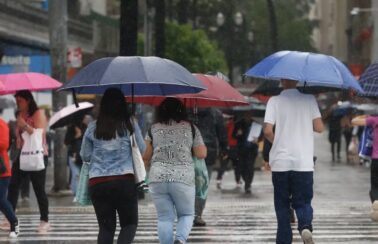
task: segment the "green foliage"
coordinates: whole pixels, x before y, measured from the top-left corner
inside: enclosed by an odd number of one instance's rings
[[[187,25],[180,25],[173,23],[167,23],[166,28],[166,57],[179,63],[192,72],[201,73],[205,73],[209,71],[217,71],[226,72],[226,65],[223,52],[219,50],[216,44],[208,39],[206,33],[202,30],[193,30],[191,26]]]

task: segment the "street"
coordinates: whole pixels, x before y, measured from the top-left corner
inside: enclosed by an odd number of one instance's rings
[[[378,239],[378,224],[371,221],[369,217],[370,201],[368,196],[370,175],[368,168],[357,164],[345,164],[345,157],[343,153],[341,162],[332,164],[327,135],[327,131],[322,134],[315,136],[315,149],[318,159],[316,165],[314,195],[314,239],[316,243],[348,243],[352,244],[377,243]],[[222,190],[216,189],[215,178],[213,178],[204,217],[207,222],[207,227],[194,227],[189,238],[189,243],[275,243],[276,222],[273,203],[273,192],[270,173],[266,171],[257,171],[252,187],[252,195],[245,195],[242,189],[237,189],[233,180],[233,172],[229,171],[224,177]],[[53,228],[48,235],[39,235],[36,231],[39,221],[39,216],[35,197],[33,196],[29,203],[20,203],[18,214],[21,225],[21,231],[16,243],[96,243],[98,227],[95,215],[91,207],[79,207],[72,204],[72,197],[50,197],[50,221]],[[158,243],[156,217],[155,209],[147,194],[146,199],[140,202],[139,211],[140,218],[135,243]],[[302,243],[294,225],[293,225],[294,243]],[[8,241],[8,232],[0,232],[0,242]],[[50,178],[47,189],[51,188],[52,183]]]

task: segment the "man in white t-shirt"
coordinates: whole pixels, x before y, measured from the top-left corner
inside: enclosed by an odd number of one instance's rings
[[[312,239],[312,228],[313,210],[311,205],[311,201],[313,197],[314,143],[313,132],[322,132],[324,127],[316,100],[314,96],[300,93],[296,88],[296,81],[290,80],[281,80],[281,84],[284,89],[280,95],[272,97],[269,101],[267,105],[264,122],[264,135],[269,141],[273,143],[269,156],[269,162],[272,172],[272,178],[274,189],[274,202],[278,225],[276,243],[284,244],[288,244],[292,243],[292,232],[290,222],[290,205],[295,209],[298,220],[298,229],[305,244],[314,243]],[[273,133],[273,126],[275,126],[275,130]]]

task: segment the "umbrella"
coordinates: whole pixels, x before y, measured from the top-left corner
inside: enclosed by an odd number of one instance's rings
[[[275,80],[270,81],[272,82],[264,82],[259,85],[251,94],[252,95],[258,95],[271,96],[278,95],[283,90],[280,86],[280,82]],[[307,94],[316,94],[326,92],[336,91],[340,89],[338,88],[331,87],[311,86],[303,86],[300,85],[296,88],[301,92]]]
[[[246,76],[258,78],[276,80],[285,79],[296,80],[300,83],[306,86],[312,86],[329,87],[345,89],[353,89],[357,91],[362,91],[362,89],[349,70],[337,59],[331,56],[306,52],[290,51],[279,51],[265,58],[246,72]]]
[[[363,92],[362,92],[357,95],[364,96],[374,98],[378,98],[378,62],[372,64],[364,71],[359,80],[361,86],[363,90]]]
[[[120,56],[118,57],[109,57],[99,59],[91,63],[78,72],[74,77],[61,88],[59,90],[73,89],[75,92],[83,94],[103,94],[106,89],[110,87],[120,88],[125,95],[166,95],[186,93],[196,93],[206,89],[187,69],[175,62],[170,60],[157,57],[148,57],[130,56],[124,57]]]
[[[198,93],[194,94],[182,94],[171,96],[180,99],[184,103],[186,107],[227,107],[248,105],[249,104],[242,95],[234,88],[228,83],[224,80],[217,76],[201,74],[193,74],[197,79],[201,81],[207,89]],[[167,97],[163,96],[134,96],[134,102],[147,104],[152,105],[158,105]],[[128,97],[128,102],[132,98]]]
[[[92,109],[94,105],[92,103],[86,102],[81,102],[77,108],[75,104],[68,105],[57,112],[51,117],[49,121],[49,125],[50,129],[54,129],[65,126],[70,123],[77,117],[83,115],[87,113]]]
[[[40,73],[26,72],[28,73],[18,73],[6,74],[0,75],[0,95],[11,94],[15,93],[20,90],[27,90],[34,91],[47,90],[59,88],[62,84],[56,80],[47,75]]]
[[[0,109],[13,108],[17,107],[16,106],[16,104],[14,100],[8,98],[2,97],[0,97]]]

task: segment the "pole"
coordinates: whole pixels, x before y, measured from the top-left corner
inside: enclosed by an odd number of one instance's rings
[[[52,72],[52,77],[63,83],[66,81],[67,63],[67,0],[50,0],[48,12],[49,18],[49,27],[50,49]],[[56,129],[56,133],[54,139],[54,159],[53,163],[54,169],[54,185],[52,191],[54,193],[58,193],[66,188],[67,182],[67,150],[63,143],[65,134],[65,129]],[[53,92],[52,103],[54,112],[59,111],[62,107],[66,106],[66,95],[61,92]]]
[[[371,1],[372,5],[372,9],[371,13],[373,18],[373,24],[374,28],[373,33],[372,47],[371,56],[371,63],[376,62],[378,59],[378,11],[375,10],[378,10],[378,1],[374,0]]]

